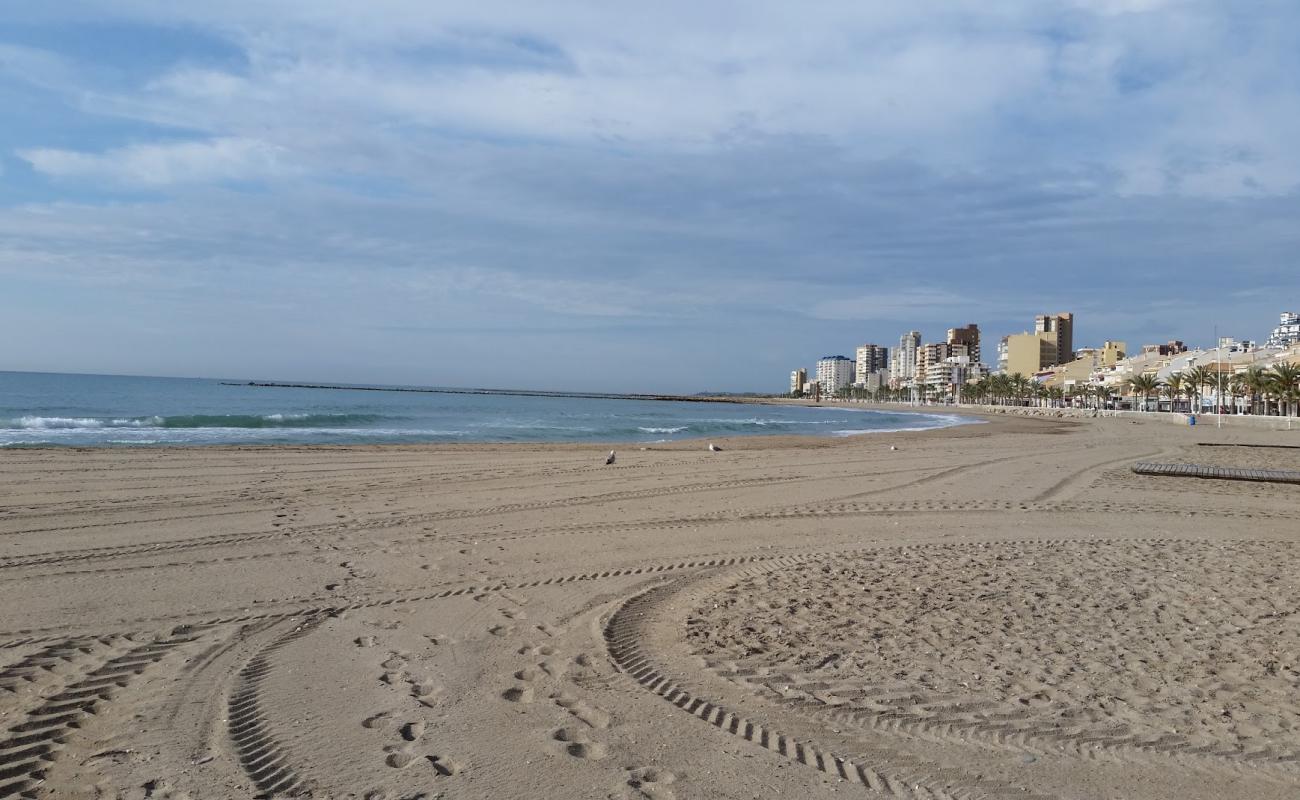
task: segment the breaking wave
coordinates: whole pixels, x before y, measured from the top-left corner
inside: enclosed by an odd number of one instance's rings
[[[377,415],[363,414],[322,414],[275,413],[263,415],[192,415],[121,417],[90,417],[24,416],[0,422],[0,428],[24,430],[80,430],[161,428],[166,429],[215,428],[250,429],[277,428],[336,428],[373,423],[385,418]]]

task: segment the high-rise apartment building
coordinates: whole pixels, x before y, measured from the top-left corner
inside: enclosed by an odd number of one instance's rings
[[[1265,347],[1288,347],[1295,344],[1300,343],[1300,314],[1292,312],[1283,312],[1280,316],[1280,324],[1271,334],[1265,343]]]
[[[1000,362],[1003,372],[1010,375],[1018,373],[1027,377],[1058,363],[1056,337],[1050,332],[1029,332],[1007,336],[1005,340],[1005,360]]]
[[[856,348],[856,370],[855,383],[860,386],[865,386],[869,375],[889,371],[889,352],[888,348],[873,344],[865,344]]]
[[[1051,315],[1038,315],[1035,319],[1035,334],[1048,334],[1055,351],[1051,361],[1043,366],[1052,366],[1073,360],[1073,314],[1068,312]]]
[[[945,369],[945,363],[950,359],[960,357],[970,362],[969,352],[966,345],[943,342],[926,344],[918,351],[916,383],[941,388],[950,386],[951,369]]]
[[[823,394],[832,395],[853,383],[855,362],[847,357],[840,355],[822,357],[817,363],[817,380]]]
[[[960,328],[955,328],[947,330],[947,344],[952,345],[961,345],[965,347],[972,364],[981,362],[980,343],[980,333],[978,325],[972,323]]]
[[[790,379],[790,394],[802,393],[805,385],[808,381],[808,374],[806,369],[800,368],[791,372]]]
[[[894,351],[890,364],[891,382],[897,385],[905,385],[909,383],[916,377],[917,353],[921,346],[921,335],[919,331],[910,331],[900,336],[899,345]]]

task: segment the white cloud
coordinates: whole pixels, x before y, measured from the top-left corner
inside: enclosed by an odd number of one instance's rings
[[[37,171],[59,178],[80,178],[131,185],[160,186],[184,183],[263,179],[292,172],[282,148],[252,139],[228,137],[199,141],[131,145],[99,153],[92,153],[50,148],[23,149],[17,153]]]

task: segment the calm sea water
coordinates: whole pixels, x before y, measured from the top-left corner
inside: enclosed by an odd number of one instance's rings
[[[217,380],[0,372],[0,448],[30,445],[139,445],[600,441],[645,443],[686,438],[784,434],[841,435],[950,426],[965,421],[949,415],[820,408],[681,402],[271,388],[224,385]]]

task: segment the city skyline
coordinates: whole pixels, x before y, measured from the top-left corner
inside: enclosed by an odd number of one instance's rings
[[[913,327],[935,342],[946,328],[976,319],[987,333],[1020,330],[1032,315],[1069,307],[1082,320],[1075,340],[1205,341],[1215,325],[1229,335],[1260,338],[1257,321],[1300,302],[1300,150],[1300,51],[1286,34],[1300,24],[1295,4],[1144,0],[891,7],[834,2],[794,13],[787,4],[611,6],[488,4],[456,8],[414,2],[278,4],[81,0],[70,4],[14,5],[0,24],[0,98],[11,111],[0,131],[1,369],[377,383],[626,391],[762,390],[794,361],[871,340],[886,345]]]
[[[1207,346],[1189,345],[1178,339],[1137,343],[1130,349],[1125,341],[1113,337],[1079,346],[1074,336],[1075,315],[1070,311],[1035,315],[1033,329],[997,337],[997,359],[990,364],[981,359],[985,333],[976,322],[951,328],[938,340],[927,340],[919,330],[904,331],[894,348],[868,343],[856,345],[857,360],[836,354],[818,357],[812,370],[800,367],[789,373],[789,393],[802,393],[814,385],[818,394],[831,394],[851,386],[871,390],[926,385],[948,389],[991,375],[1019,375],[1032,379],[1037,373],[1055,382],[1085,380],[1103,366],[1116,367],[1117,363],[1155,355],[1172,357],[1182,353],[1274,351],[1284,349],[1289,352],[1300,344],[1300,313],[1284,311],[1277,314],[1278,324],[1261,337],[1236,337],[1216,331],[1217,338]],[[864,350],[886,350],[883,362],[874,360],[870,373],[862,370]],[[834,360],[858,365],[846,378],[826,368]]]

